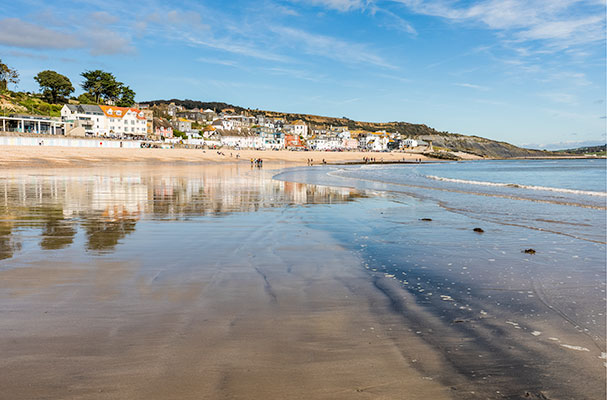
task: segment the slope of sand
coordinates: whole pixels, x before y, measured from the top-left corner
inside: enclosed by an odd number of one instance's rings
[[[93,164],[111,164],[128,162],[147,163],[195,163],[248,161],[252,158],[260,158],[265,161],[306,164],[308,159],[313,159],[315,163],[321,163],[323,159],[329,163],[337,163],[353,161],[362,161],[363,157],[374,158],[378,161],[394,161],[426,159],[423,155],[411,153],[340,152],[305,152],[291,151],[219,150],[171,149],[132,149],[94,148],[11,146],[0,146],[0,166],[11,167],[28,166],[80,166],[86,163]]]

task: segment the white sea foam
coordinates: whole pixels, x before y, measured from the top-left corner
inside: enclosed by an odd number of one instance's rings
[[[434,180],[446,182],[467,184],[472,185],[476,185],[500,187],[504,187],[524,189],[533,190],[557,192],[571,194],[607,197],[607,193],[603,192],[589,191],[571,189],[550,187],[529,185],[510,183],[504,183],[480,181],[469,180],[448,178],[431,175],[426,175],[427,178]]]
[[[590,351],[590,350],[584,347],[572,345],[565,344],[561,344],[562,347],[573,350],[580,351],[586,351],[586,352]]]

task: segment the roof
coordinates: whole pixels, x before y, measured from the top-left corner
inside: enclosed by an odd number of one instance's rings
[[[99,105],[93,105],[79,104],[81,105],[66,104],[66,105],[70,111],[80,113],[89,113],[93,114],[102,115],[103,113]]]
[[[121,118],[125,116],[129,111],[135,113],[137,119],[145,120],[146,118],[143,112],[136,108],[123,107],[109,106],[101,105],[103,106],[98,106],[103,112],[107,117],[116,118]]]
[[[307,125],[301,120],[296,120],[296,121],[291,124],[293,125]]]

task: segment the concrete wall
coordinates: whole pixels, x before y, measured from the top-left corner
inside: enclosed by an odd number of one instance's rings
[[[8,136],[0,136],[0,146],[51,146],[74,147],[90,147],[113,148],[141,148],[141,141],[125,140],[126,141],[110,140],[80,139],[48,136],[30,137]]]

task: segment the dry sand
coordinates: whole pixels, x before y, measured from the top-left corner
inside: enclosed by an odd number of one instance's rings
[[[330,163],[340,163],[354,161],[362,161],[363,157],[374,158],[378,161],[413,161],[417,159],[427,160],[426,156],[416,153],[405,153],[397,152],[387,153],[365,152],[330,152],[268,151],[242,150],[238,151],[226,149],[218,151],[225,155],[219,155],[217,150],[184,149],[145,149],[95,148],[14,146],[0,146],[0,166],[6,167],[33,166],[43,167],[50,166],[56,167],[63,166],[71,167],[86,164],[144,163],[197,163],[220,162],[234,162],[238,161],[247,162],[252,158],[260,158],[265,161],[276,162],[306,164],[308,159],[313,159],[316,164],[321,163],[323,159]]]

